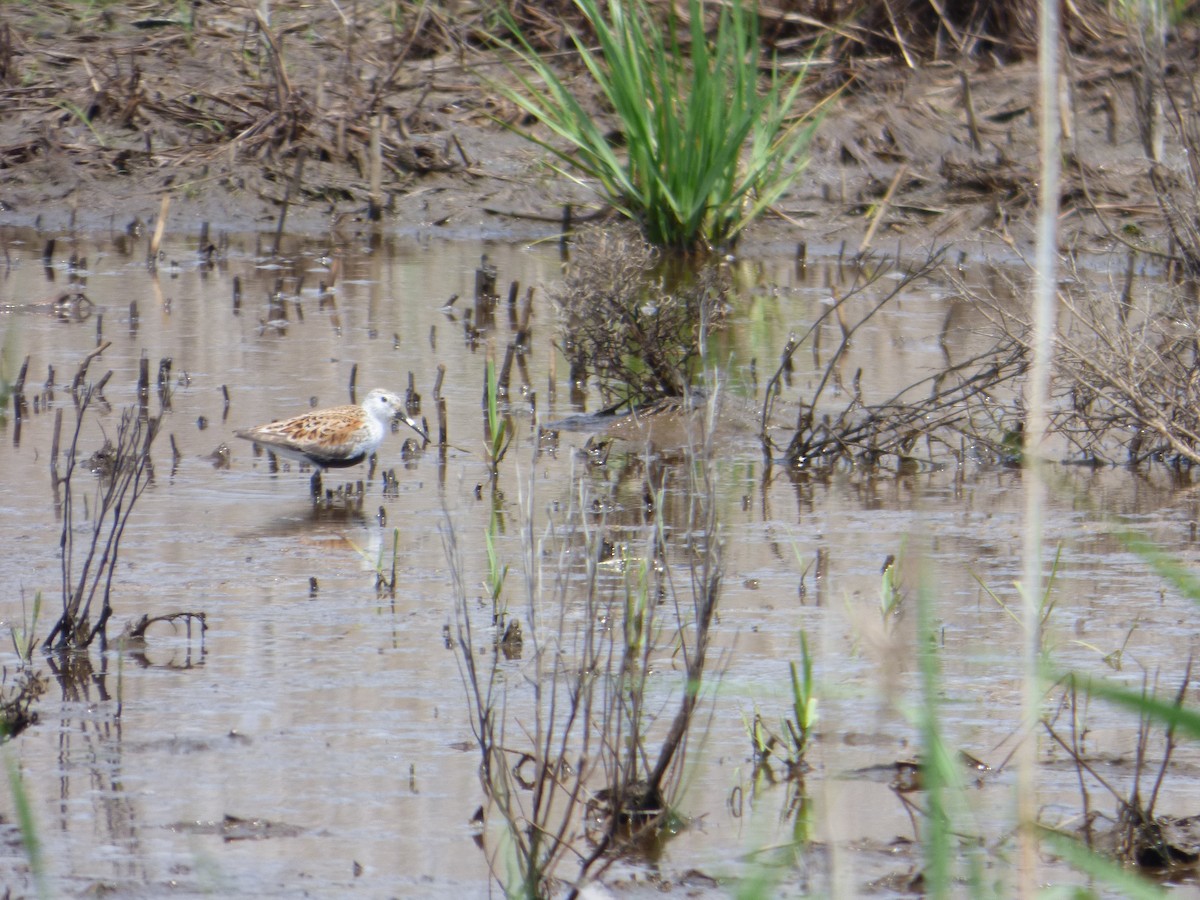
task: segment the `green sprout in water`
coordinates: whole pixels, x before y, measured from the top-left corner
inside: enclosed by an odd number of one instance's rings
[[[41,608],[42,595],[40,591],[35,593],[31,614],[27,620],[24,614],[24,597],[22,597],[22,622],[19,626],[14,624],[10,626],[10,635],[14,650],[25,666],[31,666],[33,652],[38,643],[36,632],[38,620]]]
[[[497,625],[501,623],[507,611],[507,607],[501,600],[504,582],[508,573],[508,565],[500,560],[495,540],[499,525],[499,516],[495,508],[493,508],[485,535],[485,542],[488,565],[488,571],[486,581],[486,589],[493,608],[493,620]]]
[[[754,756],[759,766],[765,766],[773,755],[784,767],[787,779],[801,777],[806,770],[805,757],[810,745],[817,717],[817,704],[813,674],[813,658],[808,646],[807,633],[800,631],[800,665],[793,661],[789,663],[791,694],[791,716],[783,718],[777,732],[770,729],[757,710],[752,722],[746,725],[754,750]]]
[[[510,418],[499,411],[499,385],[494,361],[489,359],[487,363],[486,376],[486,420],[485,425],[487,430],[485,448],[491,476],[494,480],[498,475],[498,467],[504,457],[511,442],[513,429]]]
[[[885,621],[892,616],[899,613],[903,596],[897,583],[896,560],[894,555],[889,554],[884,563],[881,574],[880,601],[880,609]]]

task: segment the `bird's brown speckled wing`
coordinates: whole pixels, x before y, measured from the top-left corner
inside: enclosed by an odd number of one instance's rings
[[[353,456],[358,452],[362,434],[365,428],[365,417],[361,406],[348,405],[322,410],[235,432],[237,436],[254,441],[268,447],[285,447],[304,453],[313,453],[333,459]]]

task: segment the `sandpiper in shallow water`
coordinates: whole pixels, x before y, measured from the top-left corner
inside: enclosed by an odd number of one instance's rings
[[[348,405],[328,408],[254,427],[235,431],[236,436],[256,443],[279,455],[313,464],[320,470],[314,476],[314,487],[321,470],[353,466],[367,459],[378,447],[389,432],[392,419],[399,418],[427,439],[427,435],[405,411],[403,401],[397,394],[376,388],[368,394],[361,405]]]

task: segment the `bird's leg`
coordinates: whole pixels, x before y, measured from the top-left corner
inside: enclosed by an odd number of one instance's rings
[[[311,479],[310,485],[312,496],[314,500],[319,500],[323,492],[322,477],[322,468],[316,467]]]

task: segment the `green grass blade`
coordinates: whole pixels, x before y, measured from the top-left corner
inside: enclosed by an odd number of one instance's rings
[[[46,881],[45,865],[32,807],[20,770],[14,758],[10,747],[6,747],[4,753],[9,785],[21,838],[37,889],[38,896],[44,898],[49,896]]]
[[[1106,857],[1092,851],[1075,839],[1056,831],[1042,828],[1039,833],[1042,843],[1050,848],[1073,867],[1119,892],[1121,896],[1133,900],[1161,900],[1169,895],[1166,891],[1140,877],[1134,872]]]
[[[1085,678],[1079,679],[1080,687],[1090,695],[1104,699],[1142,715],[1147,716],[1167,726],[1175,728],[1184,734],[1194,739],[1200,739],[1200,712],[1180,706],[1174,700],[1166,701],[1146,694],[1142,691],[1118,686],[1098,679]]]

